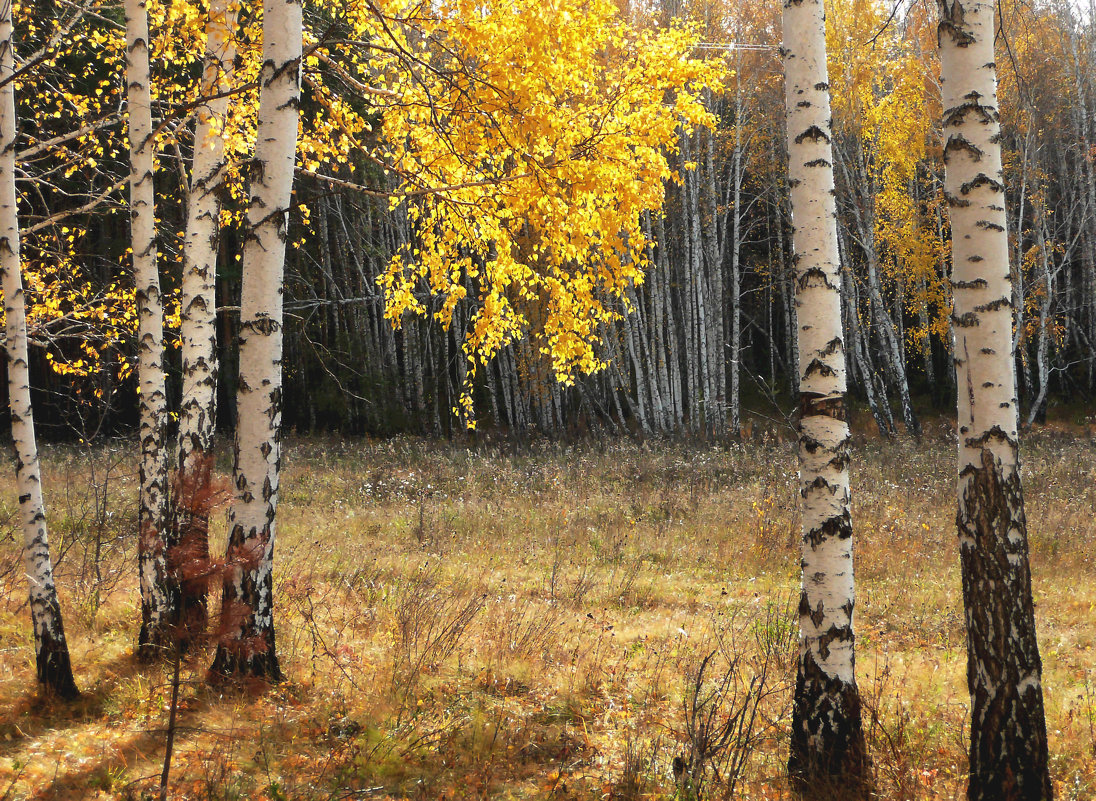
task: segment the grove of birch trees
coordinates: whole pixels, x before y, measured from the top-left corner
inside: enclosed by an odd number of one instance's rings
[[[564,434],[601,433],[739,441],[767,416],[797,432],[802,577],[788,775],[801,796],[871,796],[855,656],[850,417],[861,408],[882,437],[922,437],[922,415],[958,406],[958,526],[971,700],[969,798],[1050,799],[1049,760],[1019,457],[1020,429],[1096,393],[1096,195],[1092,137],[1096,36],[1091,19],[1059,3],[1004,7],[968,0],[898,10],[864,0],[789,0],[784,4],[671,3],[635,9],[604,0],[551,3],[264,2],[261,6],[127,1],[121,10],[93,1],[5,6],[0,22],[0,265],[3,281],[9,403],[39,682],[63,698],[77,697],[51,567],[33,411],[48,396],[50,433],[83,439],[136,430],[140,455],[138,541],[140,656],[183,658],[213,639],[212,681],[282,680],[275,634],[275,543],[283,432]],[[227,553],[212,555],[208,537],[216,429],[234,434]]]

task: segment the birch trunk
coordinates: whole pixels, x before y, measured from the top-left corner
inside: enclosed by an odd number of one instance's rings
[[[13,37],[10,1],[0,4],[0,284],[4,299],[4,334],[7,340],[9,402],[11,409],[11,434],[15,451],[15,482],[19,492],[19,509],[23,530],[23,558],[30,591],[31,624],[34,629],[34,653],[39,683],[63,698],[75,698],[80,695],[74,680],[54,577],[53,561],[49,557],[49,540],[46,528],[46,512],[42,494],[42,478],[38,468],[38,450],[34,435],[34,412],[31,406],[31,371],[27,358],[26,310],[24,304],[19,232],[19,211],[15,193],[15,99]]]
[[[142,620],[138,643],[138,653],[147,657],[173,645],[177,598],[172,589],[168,559],[168,452],[166,446],[166,395],[163,365],[163,314],[157,262],[154,179],[155,159],[152,124],[148,44],[148,17],[144,0],[125,0],[127,46],[126,63],[130,181],[131,244],[138,316],[138,375],[140,387],[139,433],[141,460],[140,465],[138,562],[140,579]]]
[[[21,274],[20,236],[17,207],[15,150],[16,132],[12,6],[10,2],[0,3],[0,285],[4,298],[6,348],[9,395],[21,522],[23,531],[25,569],[29,584],[29,605],[34,635],[37,679],[50,691],[68,700],[80,695],[74,681],[52,569],[31,402],[27,328]]]
[[[703,285],[707,298],[707,317],[706,334],[708,374],[708,411],[706,415],[708,435],[723,438],[727,432],[727,404],[726,400],[727,372],[725,338],[724,276],[723,271],[726,237],[722,229],[725,224],[725,212],[720,210],[716,187],[719,175],[715,165],[715,134],[709,131],[701,134],[705,143],[704,178],[704,193],[702,211],[702,241],[705,269]],[[715,105],[709,97],[708,102],[710,107]],[[718,117],[718,106],[714,110]]]
[[[729,427],[732,437],[738,439],[741,435],[740,379],[741,339],[741,256],[742,228],[741,192],[743,181],[742,158],[743,154],[742,129],[745,124],[740,71],[736,69],[735,112],[735,141],[733,159],[732,232],[730,288],[730,374]],[[770,326],[770,352],[774,349]],[[740,65],[740,56],[736,60],[736,66]]]
[[[1055,291],[1049,266],[1050,257],[1048,252],[1045,220],[1041,208],[1037,213],[1034,222],[1036,237],[1036,244],[1039,249],[1039,277],[1041,286],[1039,306],[1039,330],[1035,350],[1035,361],[1038,378],[1038,390],[1026,417],[1025,423],[1029,428],[1035,421],[1046,422],[1046,406],[1049,378],[1049,356],[1050,334],[1049,330],[1051,303]],[[1068,291],[1064,296],[1068,298]]]
[[[256,149],[248,214],[249,235],[243,251],[241,304],[240,367],[234,484],[237,494],[229,512],[229,539],[222,607],[222,633],[211,671],[213,675],[263,678],[278,682],[281,673],[275,649],[272,576],[280,454],[283,271],[289,210],[294,173],[302,47],[302,6],[299,0],[263,0],[263,66],[259,77],[260,95]]]
[[[953,311],[959,428],[958,527],[968,648],[968,685],[971,695],[971,734],[968,797],[973,801],[1004,801],[1051,798],[1039,652],[1037,645],[1018,454],[1016,385],[1012,354],[1012,307],[996,89],[993,6],[983,0],[941,0],[939,31],[944,127],[945,194],[951,218]]]
[[[211,98],[197,109],[192,175],[184,246],[181,300],[182,399],[179,412],[178,457],[172,514],[171,544],[178,548],[179,562],[185,562],[179,589],[179,620],[183,629],[181,645],[205,629],[207,618],[207,580],[209,511],[207,507],[216,416],[217,386],[217,353],[215,289],[225,145],[221,135],[228,108],[228,89],[235,53],[233,38],[236,13],[226,0],[211,0],[206,30],[207,39],[202,86],[203,97]]]
[[[846,379],[841,320],[841,300],[823,4],[820,0],[791,0],[785,4],[783,18],[787,129],[795,262],[797,274],[798,344],[800,365],[799,456],[802,503],[802,590],[800,604],[800,648],[788,768],[795,787],[806,796],[822,795],[840,784],[846,797],[860,795],[865,789],[867,761],[855,672],[853,620],[854,601],[852,539],[848,475],[849,435],[845,402]]]
[[[797,397],[800,390],[799,386],[800,366],[796,332],[798,328],[798,312],[795,300],[795,292],[796,282],[794,265],[790,266],[785,262],[784,210],[782,201],[778,200],[775,211],[775,221],[777,245],[776,250],[785,315],[785,343],[787,350],[787,358],[789,378],[789,388],[793,397]]]

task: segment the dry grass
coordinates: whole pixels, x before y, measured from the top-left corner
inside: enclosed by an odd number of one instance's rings
[[[753,444],[741,449],[620,443],[465,447],[404,439],[383,442],[291,441],[287,450],[279,518],[276,575],[278,645],[288,681],[266,692],[225,693],[202,682],[208,654],[186,667],[171,797],[224,799],[691,798],[697,723],[686,714],[686,701],[713,697],[726,716],[733,702],[714,667],[736,664],[739,693],[763,670],[766,678],[737,798],[787,798],[783,767],[794,657],[788,645],[794,624],[787,605],[799,582],[794,454],[789,443]],[[153,790],[162,758],[169,689],[167,667],[141,667],[132,661],[137,605],[133,563],[133,464],[120,451],[57,449],[46,453],[46,486],[55,543],[64,551],[59,578],[83,701],[69,708],[36,699],[22,574],[13,542],[6,545],[0,571],[0,799],[140,798]],[[954,443],[942,430],[921,444],[866,441],[857,446],[853,478],[857,537],[859,674],[880,798],[953,799],[964,794],[965,662],[954,529]],[[1061,800],[1096,795],[1096,586],[1091,579],[1096,540],[1096,448],[1090,435],[1043,433],[1025,441],[1025,475],[1055,783]],[[10,518],[16,499],[5,475],[0,520]],[[708,798],[728,788],[706,767]],[[727,750],[712,765],[736,764]]]

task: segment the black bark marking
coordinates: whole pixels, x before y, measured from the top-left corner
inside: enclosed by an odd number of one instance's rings
[[[797,282],[800,289],[804,290],[814,286],[819,286],[834,291],[838,291],[838,287],[833,284],[825,271],[819,267],[812,267],[803,271],[797,278]]]
[[[951,155],[956,152],[967,152],[974,162],[980,161],[983,155],[983,151],[972,143],[961,134],[956,133],[949,136],[948,140],[944,148],[943,154],[945,165],[949,162]]]
[[[966,199],[958,197],[944,190],[945,199],[950,208],[962,208],[970,206],[971,202]]]
[[[795,144],[801,144],[808,139],[817,144],[819,142],[830,143],[830,138],[819,126],[813,125],[794,138]]]
[[[794,697],[793,718],[788,769],[793,787],[801,794],[808,797],[830,797],[850,799],[867,798],[870,790],[867,753],[861,721],[861,703],[856,685],[828,676],[817,663],[809,648],[800,659]],[[847,635],[851,641],[852,635],[850,630]]]
[[[958,126],[964,122],[968,113],[978,117],[978,122],[987,124],[998,121],[998,115],[995,110],[980,103],[981,95],[972,92],[965,97],[966,102],[945,111],[943,115],[943,124],[945,128]]]
[[[832,377],[837,374],[834,368],[817,358],[814,358],[803,373],[804,378],[810,377],[814,375],[819,375],[827,377]]]
[[[987,303],[980,305],[974,307],[973,311],[979,313],[996,311],[1003,308],[1012,308],[1012,303],[1011,298],[1003,297]]]
[[[1004,192],[1004,186],[999,182],[990,178],[983,173],[979,173],[975,178],[968,182],[961,185],[960,190],[964,195],[981,186],[987,186],[995,192]]]
[[[1037,645],[1029,564],[1026,525],[1020,477],[1016,468],[1006,468],[990,449],[983,447],[979,465],[969,465],[961,472],[966,482],[960,497],[957,524],[964,545],[960,550],[968,648],[968,687],[972,698],[969,797],[973,801],[1022,801],[1051,799],[1052,791],[1048,769],[1048,753],[1041,683],[1041,662]],[[1015,449],[1015,442],[1009,433],[994,428],[970,443],[998,440]]]

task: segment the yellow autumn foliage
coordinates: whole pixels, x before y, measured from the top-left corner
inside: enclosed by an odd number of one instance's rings
[[[886,6],[876,0],[827,0],[827,51],[835,125],[846,141],[856,141],[860,156],[847,155],[862,171],[854,180],[866,181],[872,207],[874,246],[882,271],[892,291],[900,293],[908,312],[924,314],[928,328],[911,327],[907,332],[911,348],[927,347],[930,334],[947,339],[951,299],[943,268],[948,250],[938,231],[939,200],[930,171],[940,144],[934,123],[941,117],[939,91],[935,83],[938,67],[935,54],[935,24],[924,9],[912,9],[903,21],[905,31],[899,31]]]
[[[485,363],[508,343],[530,334],[562,384],[603,367],[596,350],[603,326],[616,316],[608,302],[643,280],[649,243],[640,223],[644,212],[661,210],[665,182],[673,178],[666,154],[675,147],[677,130],[713,122],[699,99],[700,89],[722,82],[720,66],[688,57],[696,38],[692,29],[637,30],[606,0],[479,2],[455,0],[436,4],[431,15],[374,34],[370,65],[386,95],[378,105],[383,125],[383,158],[400,182],[391,206],[404,208],[415,232],[383,276],[388,318],[398,325],[404,313],[426,314],[425,295],[440,295],[444,302],[434,316],[448,327],[456,304],[471,294],[477,303],[463,341],[472,368],[461,405],[471,414],[470,384],[477,364]],[[406,7],[393,2],[385,15],[399,21]]]
[[[388,194],[409,220],[411,234],[383,277],[389,319],[397,326],[406,313],[426,313],[426,296],[441,297],[437,320],[448,327],[457,304],[470,295],[475,310],[463,338],[471,368],[462,404],[471,418],[470,388],[476,369],[512,341],[531,334],[560,382],[603,367],[596,350],[604,325],[616,317],[612,304],[643,279],[649,245],[640,222],[644,212],[660,212],[678,130],[714,122],[699,99],[700,89],[721,84],[720,62],[690,58],[696,31],[685,26],[642,30],[624,18],[611,0],[409,2],[405,0],[315,0],[307,4],[298,165],[310,173],[337,174]],[[159,153],[184,170],[189,124],[201,101],[198,75],[205,45],[204,5],[196,0],[153,0],[148,4]],[[231,111],[218,130],[226,145],[228,197],[221,223],[240,226],[254,136],[261,40],[261,8],[241,5]],[[35,113],[64,113],[76,128],[105,118],[118,107],[123,53],[121,30],[89,17],[80,43],[64,42],[56,59],[100,59],[108,76],[90,92],[84,79],[50,99],[34,98]],[[120,158],[120,125],[73,139],[51,156],[66,162],[65,177]],[[37,280],[31,303],[45,312],[64,303],[61,285]],[[174,270],[181,251],[174,239],[160,246],[164,270]],[[33,25],[34,13],[22,13],[17,24]],[[88,361],[64,369],[92,368]]]

